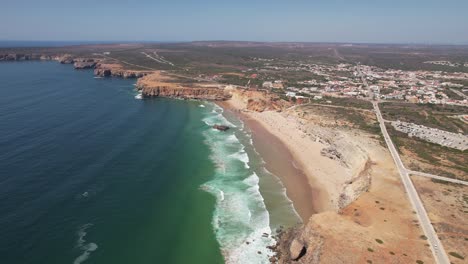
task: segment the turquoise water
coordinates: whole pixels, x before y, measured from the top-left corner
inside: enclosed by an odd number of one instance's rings
[[[0,63],[0,202],[0,258],[2,263],[221,263],[266,263],[270,253],[265,247],[275,241],[268,235],[281,225],[287,226],[299,221],[291,204],[285,196],[281,183],[264,169],[262,161],[251,145],[249,132],[235,117],[222,113],[222,109],[211,103],[163,99],[136,100],[133,80],[93,78],[91,71],[74,71],[71,66],[50,62]],[[209,126],[214,123],[230,124],[234,128],[225,133],[214,130]]]

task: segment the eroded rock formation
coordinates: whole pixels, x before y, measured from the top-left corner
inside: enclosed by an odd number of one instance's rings
[[[252,111],[260,112],[267,111],[281,111],[292,105],[292,103],[281,99],[275,94],[264,91],[256,90],[251,90],[231,89],[230,92],[232,94],[233,100],[230,100],[232,104],[236,105],[237,108],[242,109],[246,109]]]
[[[210,88],[188,88],[180,87],[158,86],[153,87],[142,87],[142,93],[144,97],[169,97],[187,99],[195,99],[218,100],[225,100],[228,96],[222,89]]]
[[[15,53],[11,53],[9,54],[0,54],[0,61],[19,61],[38,60],[53,60],[54,58],[53,56],[42,54],[25,54]]]
[[[170,77],[162,74],[161,72],[156,72],[139,79],[137,83],[137,88],[141,90],[144,97],[167,97],[187,99],[221,100],[227,100],[230,96],[224,89],[212,86],[205,86],[197,85],[192,87],[184,86],[178,83]]]
[[[149,74],[153,72],[147,71],[143,71],[129,70],[123,69],[121,65],[117,64],[109,64],[99,63],[95,65],[94,75],[102,77],[111,77],[109,76],[124,78],[140,78]]]

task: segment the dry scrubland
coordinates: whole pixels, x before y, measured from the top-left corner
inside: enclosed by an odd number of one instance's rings
[[[259,71],[256,77],[252,79],[250,69],[261,68],[265,61],[286,67],[293,62],[333,65],[343,63],[373,65],[384,69],[454,71],[468,71],[468,67],[453,67],[424,63],[441,58],[456,61],[468,61],[468,46],[380,45],[354,45],[307,43],[205,42],[188,43],[161,43],[94,45],[48,48],[0,49],[0,54],[31,54],[42,54],[49,58],[68,54],[72,57],[95,58],[99,64],[96,68],[98,76],[139,77],[138,85],[144,95],[221,100],[230,98],[229,105],[247,118],[254,120],[285,144],[305,176],[304,183],[300,187],[316,191],[314,200],[295,201],[295,207],[312,207],[316,213],[309,219],[304,219],[305,225],[282,233],[278,249],[278,263],[288,263],[299,257],[298,263],[434,263],[433,257],[407,197],[392,159],[383,142],[372,105],[367,101],[348,98],[324,98],[307,105],[295,106],[277,91],[267,94],[261,92],[217,89],[218,84],[246,85],[248,81],[255,86],[267,80],[285,79],[285,85],[294,85],[303,80],[325,78],[305,71],[270,70]],[[453,263],[467,263],[467,187],[438,183],[412,176],[431,219]],[[408,169],[468,180],[466,153],[411,138],[389,126],[389,131]],[[468,125],[459,119],[459,115],[466,114],[466,108],[386,102],[381,104],[382,114],[386,120],[400,120],[459,133],[468,133]]]
[[[457,264],[466,263],[468,258],[468,186],[462,185],[451,184],[444,182],[440,182],[425,178],[417,177],[412,176],[413,181],[428,213],[432,223],[449,256],[451,263]]]
[[[387,124],[387,129],[400,153],[403,161],[406,167],[412,170],[425,172],[457,179],[468,180],[468,174],[467,151],[463,151],[451,148],[445,147],[416,138],[409,137],[407,134],[397,131],[389,124]],[[402,103],[381,103],[384,118],[389,121],[399,120],[458,133],[468,134],[468,124],[455,117],[462,114],[466,114],[466,108],[453,106],[421,105]]]
[[[366,101],[345,102],[338,100],[332,104],[310,104],[291,108],[283,112],[271,111],[258,112],[247,110],[247,99],[234,95],[231,104],[249,117],[256,120],[286,144],[300,166],[306,173],[311,188],[320,190],[319,203],[313,201],[317,213],[308,218],[304,227],[300,227],[281,233],[277,250],[279,263],[291,263],[292,259],[299,257],[298,263],[434,263],[431,251],[422,237],[423,233],[406,195],[390,154],[381,142],[381,136],[377,129],[375,114],[370,111]]]

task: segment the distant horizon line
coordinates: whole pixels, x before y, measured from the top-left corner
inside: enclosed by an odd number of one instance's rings
[[[453,43],[447,42],[361,42],[347,41],[343,42],[339,41],[273,41],[247,40],[224,40],[220,39],[216,40],[163,40],[165,41],[157,40],[1,40],[0,38],[0,43],[46,43],[67,44],[71,45],[92,44],[103,44],[136,43],[182,43],[205,42],[235,42],[258,43],[298,43],[321,44],[342,44],[365,45],[418,45],[441,46],[445,45],[452,46],[463,46],[468,45],[468,42]],[[6,47],[0,44],[0,48]]]

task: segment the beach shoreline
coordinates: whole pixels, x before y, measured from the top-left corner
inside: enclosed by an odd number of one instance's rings
[[[268,127],[248,112],[241,111],[227,100],[223,102],[217,102],[217,104],[237,117],[248,127],[252,134],[253,144],[256,150],[264,160],[266,169],[280,179],[286,190],[286,195],[292,202],[296,210],[304,224],[308,222],[309,218],[314,214],[323,210],[327,203],[327,193],[317,182],[311,183],[311,178],[307,173],[302,163],[297,157],[285,141],[270,131]]]

